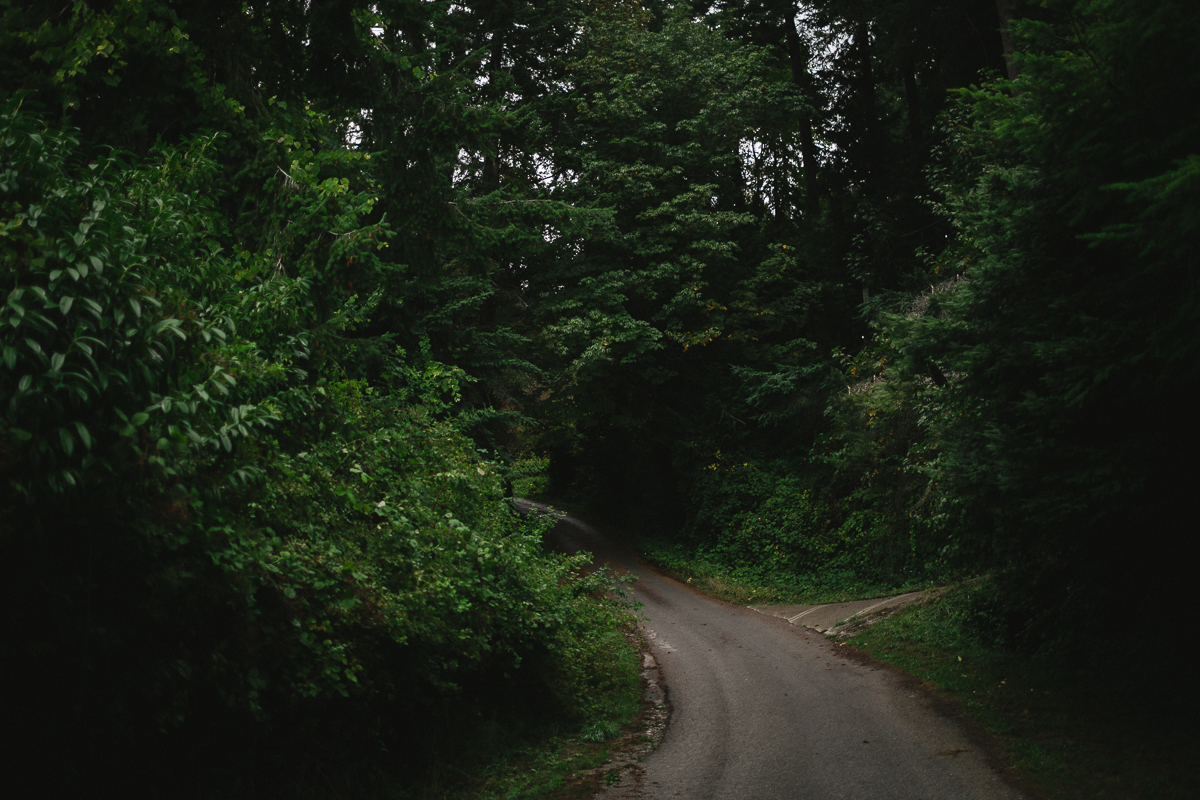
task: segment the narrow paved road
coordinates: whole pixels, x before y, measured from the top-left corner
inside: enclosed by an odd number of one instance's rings
[[[682,798],[688,800],[913,800],[1026,797],[1001,779],[961,722],[940,712],[938,702],[890,670],[857,662],[822,634],[752,610],[714,600],[655,572],[597,528],[573,516],[565,516],[554,532],[559,545],[569,551],[588,550],[599,560],[639,576],[632,590],[644,607],[644,631],[659,663],[671,713],[662,745],[645,759],[639,781],[607,790],[602,798]]]

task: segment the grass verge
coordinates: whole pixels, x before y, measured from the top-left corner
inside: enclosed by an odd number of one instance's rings
[[[1056,800],[1161,798],[1171,800],[1195,797],[1200,778],[1196,731],[1197,691],[1191,684],[1181,684],[1161,654],[1139,639],[1114,629],[1110,657],[1104,663],[1064,664],[980,644],[973,593],[987,589],[978,586],[953,588],[923,605],[909,607],[869,627],[848,640],[853,647],[928,682],[963,705],[967,714],[1001,739],[1011,765],[1024,775],[1042,796]]]
[[[487,769],[471,774],[460,775],[453,786],[426,796],[446,800],[462,798],[476,800],[581,800],[594,794],[588,773],[608,764],[613,754],[612,745],[584,742],[575,737],[555,736],[532,746],[527,747]]]
[[[775,572],[761,568],[733,568],[705,558],[676,540],[650,535],[639,535],[631,539],[644,559],[674,579],[688,583],[706,594],[728,602],[750,605],[835,603],[904,593],[925,588],[928,584],[922,581],[884,582],[865,579],[849,571],[829,570],[818,573],[800,574],[784,571]]]

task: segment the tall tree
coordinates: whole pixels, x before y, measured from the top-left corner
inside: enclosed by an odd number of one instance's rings
[[[559,268],[533,277],[546,325],[538,340],[557,361],[549,396],[561,418],[574,420],[592,447],[588,475],[606,498],[652,498],[651,507],[678,504],[674,475],[736,431],[743,405],[729,364],[799,367],[811,361],[809,312],[828,289],[798,246],[791,212],[793,177],[790,163],[771,161],[768,150],[775,145],[795,151],[796,123],[804,103],[789,76],[762,49],[737,43],[682,15],[668,15],[656,30],[652,17],[631,3],[601,10],[587,22],[579,57],[569,66],[574,85],[568,142],[560,152],[561,179],[555,194],[576,205],[612,209],[611,221],[596,227],[574,253],[565,253]]]
[[[1053,6],[1047,19],[1018,21],[1020,76],[963,94],[965,113],[936,175],[960,237],[933,265],[940,274],[961,277],[927,299],[920,312],[893,317],[885,335],[898,344],[903,371],[938,382],[928,414],[941,440],[943,488],[962,551],[982,564],[1003,570],[1013,587],[1010,636],[1034,646],[1046,643],[1038,614],[1072,618],[1071,646],[1086,644],[1092,612],[1130,578],[1169,595],[1176,585],[1155,548],[1110,546],[1143,526],[1169,531],[1187,514],[1184,500],[1195,470],[1171,457],[1179,442],[1196,439],[1195,418],[1184,409],[1199,379],[1194,358],[1199,309],[1194,283],[1195,246],[1189,234],[1200,218],[1196,200],[1198,114],[1200,75],[1187,54],[1200,17],[1189,4],[1083,0]]]

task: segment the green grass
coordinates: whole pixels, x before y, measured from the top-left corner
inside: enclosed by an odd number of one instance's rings
[[[1103,665],[1054,662],[983,645],[973,628],[977,622],[970,589],[958,587],[922,606],[908,608],[852,637],[850,645],[926,681],[964,705],[966,713],[1002,739],[1008,761],[1046,797],[1055,800],[1080,800],[1084,798],[1161,798],[1171,800],[1196,797],[1200,779],[1196,729],[1197,691],[1154,663],[1174,653],[1157,653],[1154,645],[1123,631],[1113,630],[1112,655]]]
[[[434,796],[444,800],[459,798],[478,800],[563,800],[567,798],[591,796],[585,792],[589,782],[579,777],[582,773],[607,763],[612,753],[610,746],[586,743],[571,737],[556,737],[528,748],[499,764],[475,774],[460,776],[460,784]]]
[[[800,574],[753,569],[737,569],[703,558],[672,538],[640,535],[633,540],[643,558],[673,578],[690,584],[706,594],[730,602],[749,605],[777,605],[830,603],[885,596],[926,588],[927,584],[920,581],[885,582],[866,580],[849,571],[830,570],[814,574]]]

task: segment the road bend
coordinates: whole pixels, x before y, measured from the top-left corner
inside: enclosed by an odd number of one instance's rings
[[[552,533],[559,547],[571,552],[585,550],[620,572],[634,572],[633,595],[643,604],[644,634],[659,664],[671,714],[662,744],[644,759],[639,776],[599,795],[604,798],[682,798],[686,800],[964,800],[975,798],[1024,798],[988,760],[984,741],[910,680],[887,669],[846,657],[846,651],[818,632],[751,609],[714,600],[654,571],[599,527],[567,514]]]

